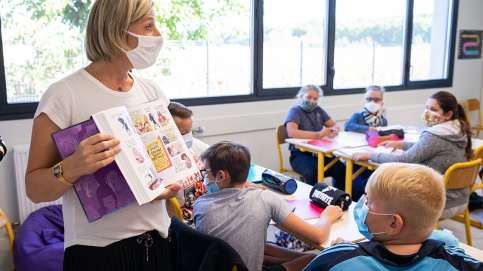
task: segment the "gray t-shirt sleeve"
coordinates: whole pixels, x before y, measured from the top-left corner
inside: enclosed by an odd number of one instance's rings
[[[436,137],[428,133],[425,133],[420,137],[419,141],[414,144],[400,155],[396,154],[373,153],[371,156],[371,161],[379,163],[390,162],[416,163],[419,163],[426,160],[431,157],[435,156],[440,150],[440,147],[434,142],[438,139]]]
[[[270,210],[272,219],[275,223],[279,225],[283,225],[288,216],[294,211],[295,207],[290,204],[274,193],[270,191],[262,191],[263,195],[263,199],[265,203]]]

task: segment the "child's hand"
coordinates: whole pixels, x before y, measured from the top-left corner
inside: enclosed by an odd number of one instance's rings
[[[338,128],[340,127],[336,125],[328,128],[332,131],[333,135],[330,137],[334,137],[338,136],[340,128]]]
[[[352,156],[352,160],[357,161],[366,161],[370,159],[371,155],[371,153],[354,153]]]
[[[374,127],[369,127],[368,131],[376,131],[377,133],[378,129],[379,128]]]
[[[323,211],[320,217],[321,218],[327,218],[330,222],[331,224],[341,217],[343,214],[343,213],[342,209],[338,206],[336,206],[330,205]]]
[[[322,129],[319,133],[319,138],[328,137],[332,138],[338,135],[338,130],[334,128],[330,127],[329,127]]]
[[[395,148],[393,149],[402,149],[403,147],[403,141],[384,141],[380,143],[376,146],[393,147]]]
[[[169,199],[177,196],[178,193],[181,188],[182,188],[180,184],[178,183],[173,183],[165,188],[165,189],[155,200]]]

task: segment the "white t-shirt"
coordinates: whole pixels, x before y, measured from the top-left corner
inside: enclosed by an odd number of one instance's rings
[[[193,156],[194,155],[201,156],[201,155],[205,150],[209,148],[209,145],[200,140],[196,138],[193,138],[193,143],[191,147],[189,149]]]
[[[134,80],[133,88],[126,92],[116,92],[106,87],[83,69],[82,69],[51,85],[42,98],[35,114],[34,118],[42,113],[46,113],[52,121],[62,129],[87,120],[95,113],[114,107],[123,105],[127,107],[156,99],[162,100],[167,107],[169,100],[161,90],[158,85],[149,80],[130,74]],[[63,196],[63,212],[65,235],[65,241],[64,248],[77,244],[102,247],[123,239],[138,235],[151,230],[158,230],[161,236],[166,238],[168,234],[168,229],[170,222],[166,209],[166,204],[164,200],[156,201],[140,206],[135,203],[93,222],[89,223],[76,194],[75,189],[71,188]]]

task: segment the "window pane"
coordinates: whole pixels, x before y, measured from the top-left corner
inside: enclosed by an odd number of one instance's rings
[[[369,0],[365,1],[355,0],[337,0],[336,5],[336,23],[334,64],[335,70],[334,89],[363,87],[374,84],[381,85],[401,85],[404,53],[404,33],[406,10],[406,0]]]
[[[252,1],[246,0],[221,1],[215,0],[206,0],[204,1],[157,1],[160,27],[165,42],[157,61],[153,67],[135,72],[153,80],[158,83],[170,98],[182,98],[252,94],[252,60],[251,35]],[[179,16],[182,9],[184,16]]]
[[[327,26],[327,1],[313,0],[299,0],[296,4],[290,0],[265,0],[264,5],[263,34],[263,88],[272,88],[298,86],[308,84],[325,85],[326,56],[327,36],[326,32]]]
[[[83,27],[82,17],[85,16],[89,5],[80,1],[78,8],[80,12],[76,15],[79,20],[70,20],[74,15],[68,12],[69,5],[58,5],[58,0],[48,0],[42,5],[37,5],[34,1],[12,0],[2,0],[0,10],[4,61],[8,103],[31,102],[37,102],[45,90],[54,82],[82,67],[85,63],[82,51],[83,41],[82,31]]]
[[[441,79],[448,78],[449,45],[451,33],[450,32],[451,28],[452,0],[415,0],[414,5],[413,28],[411,50],[411,64],[410,81],[422,80]]]

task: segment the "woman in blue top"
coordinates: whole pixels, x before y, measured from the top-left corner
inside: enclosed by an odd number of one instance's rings
[[[326,137],[326,136],[333,137],[337,136],[340,129],[338,125],[331,119],[327,112],[317,105],[320,96],[324,96],[320,87],[313,85],[308,85],[301,88],[296,97],[300,104],[291,108],[286,119],[285,124],[289,137],[294,138],[299,138],[314,139]],[[290,143],[289,150],[291,151],[290,162],[293,169],[305,178],[307,183],[312,185],[317,183],[318,166],[317,162],[318,158],[310,153],[306,152],[302,152]],[[345,190],[345,166],[342,162],[338,161],[325,172],[327,176],[331,176],[334,180],[334,186],[339,189]],[[324,158],[325,165],[331,162],[333,158]]]
[[[344,124],[345,131],[351,131],[355,132],[364,133],[368,131],[377,131],[376,127],[383,126],[387,126],[387,119],[383,116],[381,108],[383,105],[383,95],[385,90],[382,86],[372,85],[366,88],[364,109],[362,111],[354,113],[350,120]]]

